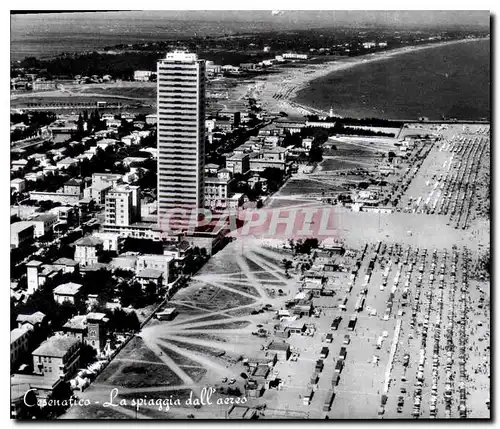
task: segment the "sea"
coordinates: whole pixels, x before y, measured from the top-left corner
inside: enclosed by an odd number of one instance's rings
[[[449,118],[466,119],[490,118],[490,40],[432,47],[428,49],[401,54],[381,61],[366,63],[319,78],[297,93],[295,101],[326,111],[333,110],[337,115],[353,117],[377,117],[389,119],[416,119],[423,116],[433,119]],[[175,38],[180,39],[196,35],[204,37],[239,32],[256,32],[272,30],[272,23],[265,21],[263,14],[261,21],[235,22],[231,11],[214,11],[204,12],[204,20],[191,19],[192,11],[131,11],[127,12],[74,13],[11,15],[11,60],[20,60],[28,56],[47,58],[66,52],[74,53],[100,49],[118,44],[144,43]]]
[[[313,81],[305,88],[297,92],[295,99],[298,103],[326,111],[332,109],[335,114],[345,117],[365,118],[372,117],[388,119],[417,119],[423,116],[435,121],[443,118],[455,118],[461,120],[469,120],[490,119],[490,40],[478,40],[474,41],[432,47],[428,49],[400,54],[380,61],[363,63],[348,69],[337,71]]]
[[[130,44],[179,39],[196,36],[202,37],[232,35],[236,33],[252,33],[257,34],[262,31],[273,31],[277,24],[281,29],[300,28],[307,28],[308,21],[297,21],[292,17],[277,17],[270,19],[272,11],[253,11],[249,15],[232,10],[226,11],[213,10],[209,11],[181,10],[159,11],[127,11],[13,14],[10,18],[11,28],[11,60],[18,61],[30,56],[41,58],[48,58],[65,53],[75,53],[96,50],[120,44]]]

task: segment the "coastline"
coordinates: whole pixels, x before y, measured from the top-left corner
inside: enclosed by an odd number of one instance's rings
[[[490,40],[490,38],[478,38],[474,39],[464,39],[414,46],[403,47],[388,51],[369,54],[353,58],[344,58],[321,64],[306,64],[302,67],[294,69],[281,69],[279,73],[257,80],[254,85],[248,85],[245,96],[249,96],[258,99],[264,109],[274,112],[282,111],[293,117],[315,114],[326,116],[328,112],[298,102],[294,100],[297,92],[307,87],[313,81],[338,71],[350,69],[365,64],[381,61],[405,54],[454,44],[475,42],[483,40]]]

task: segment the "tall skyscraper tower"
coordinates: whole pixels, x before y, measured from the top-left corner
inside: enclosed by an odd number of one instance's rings
[[[158,160],[158,221],[161,229],[184,229],[192,213],[203,207],[204,191],[205,127],[205,60],[199,60],[196,54],[179,51],[167,53],[166,58],[159,60],[157,67],[157,100],[158,118],[157,122]]]

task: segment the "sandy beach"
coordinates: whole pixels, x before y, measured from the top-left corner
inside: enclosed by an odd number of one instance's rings
[[[402,54],[416,52],[422,50],[435,48],[452,44],[467,43],[485,39],[465,39],[415,46],[410,46],[383,52],[369,54],[353,58],[343,58],[320,64],[306,64],[302,67],[292,68],[279,68],[280,72],[256,79],[251,82],[247,81],[237,89],[236,98],[251,97],[259,100],[263,108],[270,112],[285,112],[291,117],[300,117],[310,114],[326,115],[330,112],[320,110],[298,103],[294,101],[296,93],[307,86],[312,81],[336,71],[349,69],[360,65],[378,61],[382,61]]]

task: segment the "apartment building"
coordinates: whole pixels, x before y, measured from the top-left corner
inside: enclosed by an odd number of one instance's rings
[[[128,226],[140,220],[141,213],[140,202],[140,189],[138,186],[124,185],[120,185],[109,191],[106,197],[105,204],[105,224],[123,226]]]
[[[157,63],[157,78],[158,134],[158,221],[162,230],[185,230],[189,214],[182,214],[180,210],[190,211],[203,207],[204,193],[205,97],[205,60],[199,60],[196,54],[179,51],[169,53]],[[163,224],[167,218],[168,226]],[[176,216],[172,215],[177,210]]]

